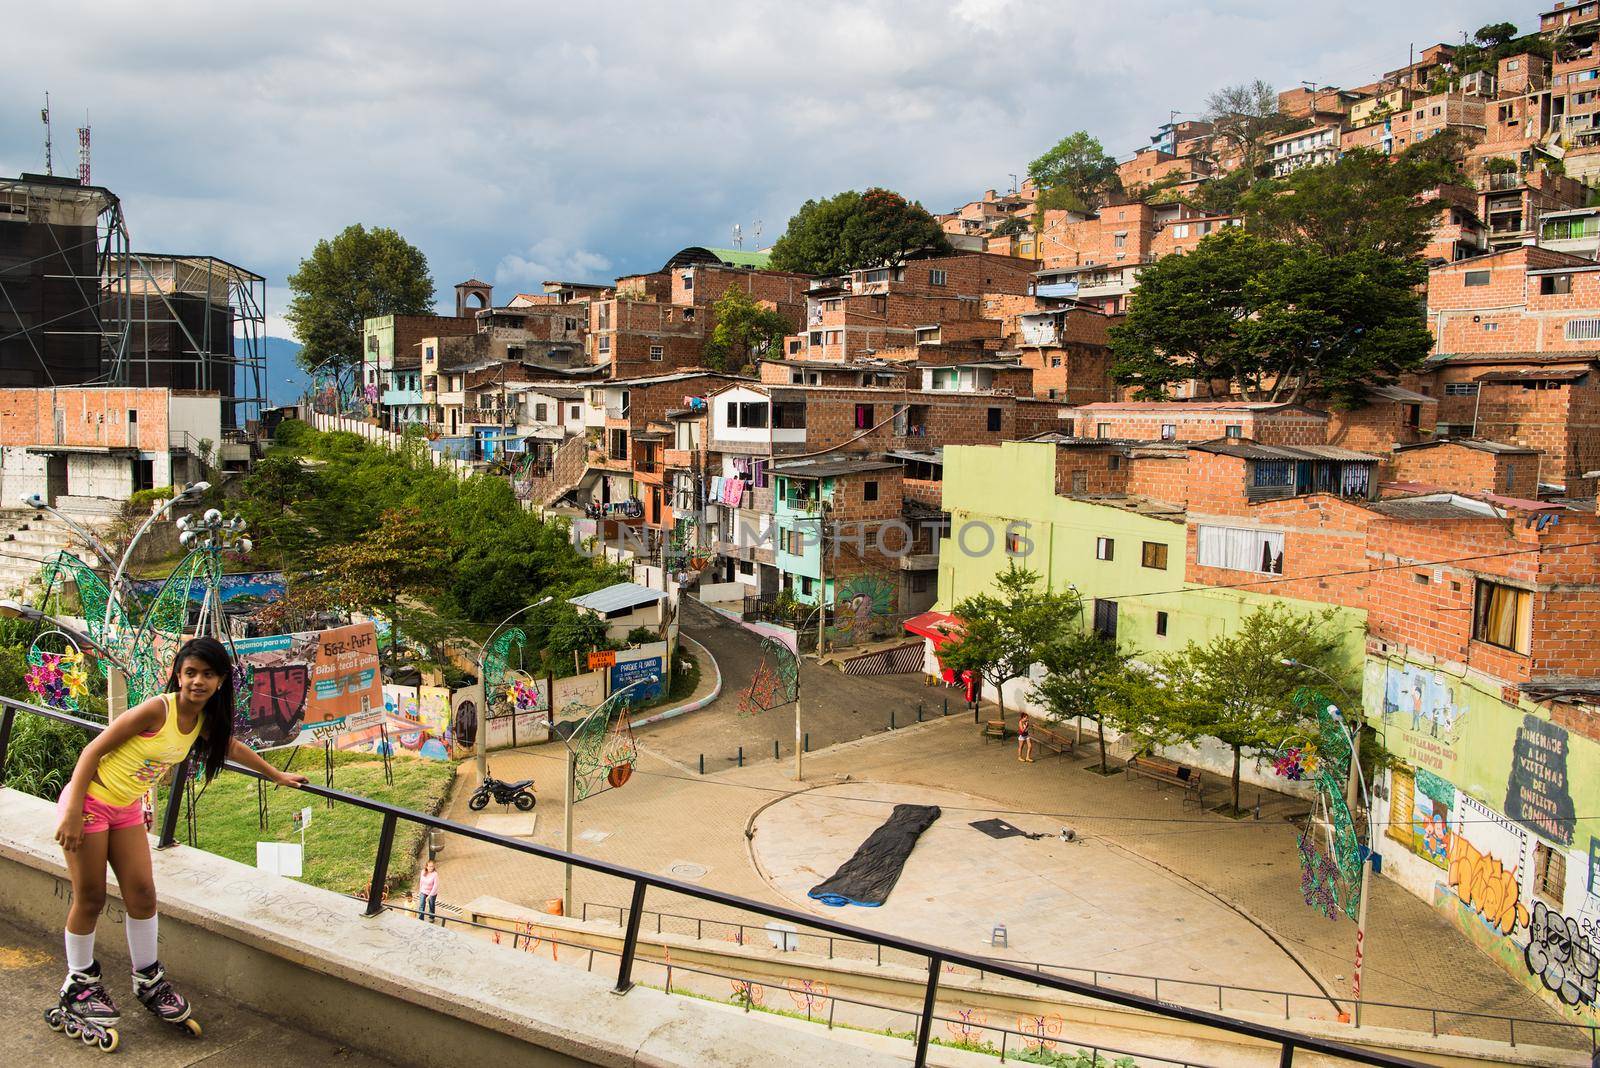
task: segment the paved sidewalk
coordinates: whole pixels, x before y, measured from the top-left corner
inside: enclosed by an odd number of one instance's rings
[[[1305,803],[1246,786],[1245,805],[1260,803],[1260,818],[1236,821],[1184,804],[1182,796],[1144,780],[1099,776],[1092,748],[1073,758],[1040,753],[1035,764],[1018,763],[1013,744],[984,743],[965,708],[941,718],[948,690],[925,686],[919,675],[854,678],[807,661],[802,669],[803,723],[814,750],[806,758],[807,786],[836,780],[954,791],[980,799],[973,805],[1033,832],[1072,827],[1099,856],[1122,855],[1094,904],[1120,923],[1137,924],[1139,895],[1166,884],[1210,899],[1261,932],[1245,951],[1185,932],[1170,937],[1196,940],[1173,953],[1172,979],[1186,978],[1190,961],[1212,954],[1206,976],[1240,987],[1307,989],[1347,997],[1355,925],[1321,916],[1302,901],[1295,828],[1287,818],[1305,812]],[[793,705],[746,716],[737,703],[761,659],[759,643],[747,632],[688,601],[682,624],[719,662],[722,695],[703,710],[640,729],[641,759],[629,784],[582,802],[574,812],[578,852],[776,903],[794,903],[758,869],[749,837],[763,809],[793,794]],[[1561,1017],[1476,949],[1428,905],[1388,881],[1377,879],[1370,908],[1364,986],[1367,1001],[1430,1006],[1556,1022]],[[440,856],[444,901],[464,902],[483,894],[539,908],[561,893],[560,865],[506,856],[494,848],[460,841]],[[496,755],[497,773],[539,780],[537,841],[560,845],[562,751],[550,746]],[[1041,963],[1076,968],[1109,968],[1094,939],[1073,939],[1069,892],[1053,907],[1039,908],[1020,928],[1054,917],[1061,927],[1041,940],[1053,958]],[[575,878],[575,900],[613,906],[627,902],[627,887],[579,871]],[[691,901],[651,894],[649,909],[717,919],[752,920]],[[901,932],[970,950],[970,940],[938,925]],[[1505,1024],[1454,1022],[1451,1029],[1504,1040]],[[1427,1029],[1426,1014],[1405,1013],[1367,1021]],[[993,906],[972,923],[1021,911],[997,892]],[[827,914],[875,927],[874,910],[850,909]],[[1279,969],[1290,960],[1305,984],[1289,983]],[[471,820],[458,789],[453,816]],[[951,812],[962,826],[979,816]],[[918,702],[932,720],[916,723]],[[745,767],[733,759],[743,745]]]
[[[121,928],[104,923],[97,946],[113,997],[123,1012],[119,1048],[109,1062],[102,1053],[50,1030],[41,1014],[52,1001],[62,979],[62,951],[58,934],[46,935],[0,917],[0,1018],[8,1021],[2,1063],[27,1066],[92,1065],[126,1068],[175,1068],[202,1063],[242,1068],[279,1068],[287,1064],[330,1065],[345,1068],[381,1068],[390,1063],[359,1053],[241,1007],[210,991],[182,987],[195,1004],[195,1015],[205,1032],[196,1040],[154,1020],[127,991],[127,957],[120,952]]]

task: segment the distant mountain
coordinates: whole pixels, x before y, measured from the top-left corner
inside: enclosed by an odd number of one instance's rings
[[[296,356],[302,348],[300,344],[287,338],[267,336],[260,341],[266,364],[266,392],[273,405],[287,404],[298,400],[309,385],[309,378],[296,362]]]

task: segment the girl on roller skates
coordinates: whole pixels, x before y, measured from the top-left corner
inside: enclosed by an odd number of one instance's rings
[[[306,777],[279,772],[233,736],[234,702],[233,668],[227,649],[213,638],[199,637],[186,642],[178,651],[166,691],[123,713],[85,747],[58,802],[59,825],[55,837],[63,848],[74,891],[64,933],[68,972],[60,994],[60,1009],[103,1026],[114,1025],[121,1017],[104,986],[94,951],[96,923],[106,899],[106,864],[117,876],[126,914],[125,927],[135,996],[163,1021],[180,1025],[190,1017],[191,1006],[168,982],[158,956],[157,901],[142,801],[146,793],[176,764],[192,754],[202,765],[208,783],[230,758],[284,787],[305,784]]]

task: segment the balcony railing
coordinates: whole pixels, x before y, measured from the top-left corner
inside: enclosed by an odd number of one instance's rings
[[[912,939],[891,935],[779,905],[772,905],[700,885],[501,835],[481,828],[308,782],[300,787],[304,793],[377,813],[382,817],[364,915],[381,915],[398,825],[402,819],[422,827],[621,880],[632,885],[614,992],[624,995],[634,987],[633,972],[648,892],[654,889],[777,920],[803,930],[808,929],[912,955],[927,961],[921,1011],[915,1014],[914,1066],[926,1066],[939,988],[947,964],[990,975],[1259,1040],[1279,1049],[1279,1068],[1293,1066],[1297,1051],[1365,1065],[1424,1068],[1423,1063],[1294,1031],[1156,999]],[[37,715],[99,734],[106,725],[71,714],[0,696],[0,782],[3,778],[13,725],[19,714]],[[157,848],[173,847],[192,769],[187,759],[174,769]],[[226,770],[264,780],[260,774],[229,761]]]

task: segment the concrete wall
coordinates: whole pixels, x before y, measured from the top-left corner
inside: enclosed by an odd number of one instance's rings
[[[637,986],[622,998],[608,993],[613,981],[599,965],[594,975],[391,912],[364,919],[360,902],[182,846],[154,856],[154,869],[162,901],[162,957],[187,988],[224,991],[235,1001],[360,1050],[408,1064],[452,1067],[460,1064],[674,1066],[770,1063],[772,1049],[789,1049],[794,1062],[823,1067],[903,1065],[902,1058],[862,1050],[819,1033],[793,1032],[759,1017],[726,1014],[717,1006]],[[52,835],[54,805],[12,790],[0,790],[0,910],[15,922],[43,930],[58,929],[70,899],[70,884]],[[114,887],[100,937],[117,938],[121,911]]]

